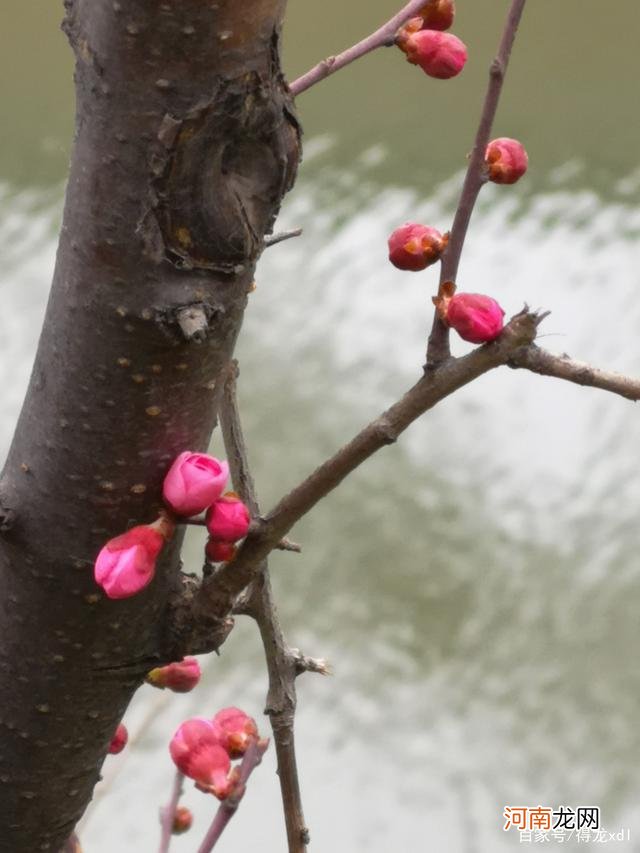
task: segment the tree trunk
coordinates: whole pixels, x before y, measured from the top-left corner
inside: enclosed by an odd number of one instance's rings
[[[170,604],[180,587],[180,534],[166,550],[151,586],[130,600],[113,602],[103,597],[93,580],[93,560],[106,539],[157,517],[163,474],[179,451],[206,449],[213,426],[216,377],[234,349],[258,256],[298,163],[299,131],[280,69],[279,46],[285,0],[221,0],[217,3],[187,0],[152,3],[147,0],[67,0],[65,28],[76,55],[77,126],[54,282],[30,385],[0,485],[0,850],[5,853],[59,850],[88,804],[110,739],[135,690],[150,667],[184,654],[195,641]],[[229,625],[221,624],[197,650],[222,642]]]

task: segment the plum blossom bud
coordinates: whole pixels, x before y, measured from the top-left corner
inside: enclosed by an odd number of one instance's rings
[[[431,29],[425,29],[411,34],[403,41],[398,42],[399,46],[405,52],[410,63],[419,65],[426,74],[437,79],[446,79],[454,77],[462,71],[467,59],[467,50],[465,44],[456,36]]]
[[[474,343],[484,343],[494,340],[502,332],[504,312],[496,300],[485,295],[468,293],[456,293],[450,299],[446,300],[445,312],[443,318],[446,324],[457,331],[462,339]]]
[[[112,599],[123,599],[136,594],[150,583],[155,573],[156,561],[165,543],[173,535],[174,525],[166,516],[162,516],[151,525],[136,526],[125,533],[108,541],[96,558],[94,569],[95,580],[104,590],[107,596]]]
[[[218,712],[213,719],[213,725],[216,729],[220,739],[232,758],[237,758],[243,756],[252,741],[258,739],[258,731],[255,721],[239,708],[229,707]]]
[[[163,488],[163,499],[176,515],[186,517],[195,515],[203,511],[219,498],[223,492],[229,475],[228,464],[206,454],[185,451],[176,458],[165,477]]]
[[[191,810],[184,806],[178,806],[175,811],[173,824],[172,827],[172,834],[177,835],[183,834],[191,828],[193,821],[193,816]]]
[[[126,728],[123,724],[119,724],[109,746],[108,751],[109,754],[118,754],[124,749],[128,741],[128,732]]]
[[[415,223],[407,223],[393,231],[388,240],[389,254],[389,261],[400,270],[420,271],[437,262],[440,258],[448,242],[449,234],[443,235],[434,228]]]
[[[206,514],[206,525],[210,535],[213,539],[234,542],[246,536],[250,525],[250,515],[246,505],[231,491],[215,502],[208,510]]]
[[[509,138],[499,138],[490,142],[486,148],[485,157],[489,180],[499,184],[512,184],[518,181],[526,172],[528,165],[528,155],[522,144],[517,140]]]
[[[228,562],[234,558],[237,552],[236,546],[231,542],[209,538],[205,548],[205,554],[208,561],[212,563],[224,562]]]
[[[210,720],[203,718],[193,718],[181,724],[170,742],[170,754],[177,768],[184,774],[195,781],[201,789],[211,792],[220,799],[225,799],[231,791],[232,785],[229,775],[231,765],[228,751],[221,743],[219,731]]]
[[[423,29],[427,29],[443,31],[448,29],[452,26],[455,15],[455,5],[454,0],[429,0],[423,8],[417,13],[423,18]]]
[[[182,693],[189,692],[198,685],[201,675],[201,669],[197,660],[193,657],[185,657],[182,661],[172,663],[162,667],[155,668],[148,673],[146,681],[153,686],[162,689],[167,688],[173,692]]]

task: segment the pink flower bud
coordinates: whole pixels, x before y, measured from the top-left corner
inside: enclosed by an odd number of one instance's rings
[[[485,160],[488,170],[489,180],[499,184],[513,184],[523,176],[528,167],[528,155],[522,144],[517,140],[509,138],[499,138],[490,142],[486,149]]]
[[[183,693],[189,692],[197,686],[201,677],[201,669],[197,660],[193,657],[185,657],[182,661],[172,663],[162,667],[155,668],[148,673],[146,681],[153,686],[162,689],[167,688],[174,692]]]
[[[452,328],[456,330],[462,339],[474,343],[484,343],[494,340],[502,332],[504,312],[495,299],[484,295],[468,293],[456,293],[449,299],[445,299],[443,320]]]
[[[224,562],[228,562],[234,558],[237,552],[236,546],[231,542],[209,538],[205,547],[205,554],[208,561],[213,563]]]
[[[424,269],[438,261],[448,242],[449,234],[442,235],[436,228],[427,227],[417,223],[408,223],[393,231],[388,240],[389,254],[389,259],[393,265],[402,270],[419,271]]]
[[[399,42],[399,46],[404,50],[410,63],[419,65],[426,74],[437,79],[446,79],[456,76],[462,71],[467,59],[467,50],[465,44],[456,36],[431,29],[425,29],[411,34],[403,42]]]
[[[193,816],[190,810],[186,807],[182,806],[178,806],[175,811],[172,829],[172,834],[177,835],[183,834],[191,828],[193,821]]]
[[[218,712],[213,719],[213,724],[219,734],[220,739],[232,758],[237,758],[243,756],[252,741],[257,739],[258,731],[255,721],[239,708],[229,707]]]
[[[96,559],[94,569],[95,580],[104,590],[107,596],[112,599],[122,599],[135,595],[149,584],[154,576],[157,558],[165,543],[173,535],[174,524],[163,515],[154,524],[137,526],[123,534],[112,539],[102,548]]]
[[[124,749],[128,741],[128,732],[126,728],[123,724],[119,724],[109,746],[108,751],[109,754],[118,754]]]
[[[422,17],[424,29],[438,30],[443,31],[448,29],[452,26],[455,15],[455,5],[454,0],[429,0],[423,8],[419,11],[418,15]]]
[[[177,516],[189,517],[202,512],[221,496],[228,479],[229,471],[227,463],[205,454],[185,451],[176,458],[165,477],[163,488],[163,497],[165,502]]]
[[[170,754],[176,766],[183,774],[196,781],[201,789],[209,791],[220,799],[224,799],[229,795],[232,785],[229,775],[231,765],[228,751],[221,744],[219,731],[210,720],[202,718],[193,718],[181,724],[170,742]]]
[[[243,502],[233,493],[227,493],[210,507],[206,514],[206,525],[210,535],[213,539],[234,542],[246,536],[250,525],[250,514]]]

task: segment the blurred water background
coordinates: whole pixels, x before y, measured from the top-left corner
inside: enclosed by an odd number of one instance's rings
[[[502,832],[502,806],[600,806],[607,829],[629,828],[631,840],[612,846],[640,852],[640,680],[637,661],[640,632],[638,409],[615,396],[503,368],[484,377],[445,402],[360,470],[294,531],[304,555],[276,555],[271,563],[283,619],[291,644],[333,661],[333,678],[301,678],[298,736],[304,798],[314,851],[492,853],[519,847],[515,834]],[[386,236],[408,218],[448,228],[507,0],[460,1],[456,33],[467,41],[471,57],[462,76],[446,83],[427,79],[395,50],[380,51],[299,98],[306,134],[306,156],[298,184],[282,212],[279,228],[304,226],[304,237],[269,250],[261,261],[239,349],[245,425],[261,498],[266,507],[417,379],[423,359],[437,272],[402,274],[386,263]],[[511,314],[527,303],[553,310],[542,330],[546,347],[622,371],[640,374],[640,123],[637,106],[640,24],[635,1],[624,0],[608,11],[599,0],[538,1],[526,10],[495,131],[525,141],[531,170],[516,188],[488,187],[476,212],[459,279],[462,289],[492,293]],[[5,0],[0,45],[0,258],[0,451],[6,451],[27,381],[53,267],[72,124],[72,59],[58,27],[62,4],[32,0]],[[139,692],[126,719],[136,741],[133,749],[105,764],[105,780],[83,824],[86,853],[157,849],[156,808],[168,797],[171,769],[165,743],[183,718],[237,703],[259,717],[265,697],[265,674],[257,632],[242,620],[218,659],[206,662],[206,683],[188,696],[168,697],[147,687]],[[285,60],[290,77],[362,36],[397,9],[393,0],[290,2]],[[286,844],[271,750],[220,849],[280,853]],[[174,842],[175,851],[193,851],[213,808],[208,798],[192,789],[184,800],[196,811],[196,830]],[[189,567],[198,565],[201,543],[195,539],[185,557]]]

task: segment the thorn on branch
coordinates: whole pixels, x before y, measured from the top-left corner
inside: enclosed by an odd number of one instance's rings
[[[277,233],[268,238],[265,239],[264,243],[265,249],[284,241],[301,236],[303,232],[303,228],[299,228],[293,230]]]
[[[310,672],[326,676],[333,675],[333,670],[328,660],[324,658],[314,658],[303,655],[298,649],[292,649],[291,652],[294,661],[296,674],[297,676],[306,672]]]
[[[537,312],[534,315],[536,319],[536,326],[539,326],[547,317],[551,315],[552,311],[548,310],[547,311]]]
[[[282,538],[276,547],[278,551],[279,550],[290,552],[298,553],[302,553],[302,546],[292,541],[287,538]]]

